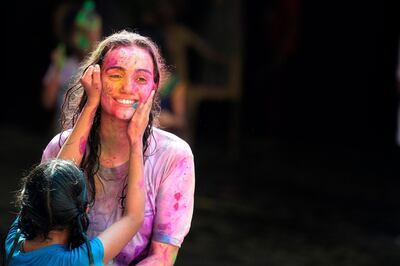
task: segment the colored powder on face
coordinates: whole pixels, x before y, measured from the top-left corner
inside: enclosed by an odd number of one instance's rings
[[[104,66],[107,67],[113,66],[118,64],[118,58],[117,60],[116,56],[107,56],[105,61],[104,62]]]
[[[174,207],[175,211],[178,210],[179,206],[178,202],[177,204],[176,202],[173,207]]]
[[[136,109],[137,109],[139,103],[137,102],[136,101],[133,105],[133,108]]]

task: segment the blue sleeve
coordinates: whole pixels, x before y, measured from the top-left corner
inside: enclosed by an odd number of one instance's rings
[[[76,248],[72,250],[71,263],[71,265],[88,265],[89,263],[89,259],[88,254],[87,247],[86,243],[83,243],[83,244]],[[90,241],[91,248],[95,266],[103,266],[104,248],[102,243],[99,238],[96,237]]]
[[[96,237],[97,238],[92,239],[90,242],[92,250],[93,257],[95,266],[99,265],[103,265],[104,251],[104,247],[100,239]]]
[[[5,250],[7,257],[11,249],[14,242],[15,238],[18,228],[19,215],[14,220],[8,232],[5,243]]]

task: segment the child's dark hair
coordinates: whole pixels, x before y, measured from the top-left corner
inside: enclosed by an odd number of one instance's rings
[[[18,228],[23,236],[28,240],[41,236],[47,239],[50,231],[55,230],[67,229],[70,233],[69,240],[69,248],[74,248],[86,242],[90,264],[93,264],[93,258],[89,241],[86,235],[86,231],[89,224],[89,220],[86,211],[88,204],[88,199],[86,187],[86,178],[84,174],[73,162],[65,160],[55,159],[43,163],[34,168],[23,180],[23,186],[17,197],[17,206],[19,210],[19,217]],[[18,242],[19,235],[18,233],[14,245]]]

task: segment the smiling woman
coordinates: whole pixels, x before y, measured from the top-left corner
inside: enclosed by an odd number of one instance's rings
[[[109,52],[103,64],[102,77],[104,84],[104,93],[101,101],[103,109],[105,113],[103,117],[117,117],[123,120],[130,119],[135,109],[132,107],[134,103],[139,103],[146,99],[152,90],[156,88],[153,77],[153,61],[147,50],[134,46],[128,47],[119,47]]]
[[[153,91],[157,91],[166,74],[163,60],[155,44],[149,39],[138,34],[126,31],[122,31],[105,38],[81,67],[77,80],[67,93],[63,107],[62,121],[63,125],[63,132],[54,137],[44,151],[42,159],[44,161],[57,156],[61,146],[70,135],[70,128],[74,127],[79,116],[84,112],[90,112],[90,119],[84,135],[75,137],[80,144],[80,151],[84,154],[80,165],[87,173],[89,194],[92,205],[89,214],[91,221],[88,230],[88,236],[96,237],[114,222],[120,219],[124,212],[127,185],[126,178],[129,170],[130,140],[127,133],[136,129],[138,122],[133,120],[133,116],[147,100]],[[148,265],[152,264],[172,265],[175,260],[178,250],[190,228],[193,210],[194,192],[194,168],[193,155],[188,144],[176,136],[153,126],[159,104],[154,99],[146,128],[142,136],[144,164],[145,212],[143,225],[129,243],[112,261],[112,265]],[[101,90],[97,99],[100,103],[97,108],[91,101],[95,96],[86,94],[97,90]],[[94,88],[89,90],[83,88]]]

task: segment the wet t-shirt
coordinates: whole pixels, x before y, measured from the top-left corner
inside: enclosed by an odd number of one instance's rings
[[[152,240],[180,247],[190,228],[193,210],[195,181],[193,155],[188,144],[176,136],[160,129],[153,128],[153,136],[144,158],[145,200],[145,215],[143,225],[128,244],[109,264],[114,265],[128,265],[132,260],[139,261],[146,257]],[[127,182],[128,162],[114,168],[107,168],[100,166],[98,174],[103,184],[102,193],[96,194],[96,201],[89,213],[90,223],[88,230],[88,235],[93,238],[103,231],[122,216],[123,210],[121,203],[121,196]],[[62,144],[71,132],[67,131],[61,135],[55,136],[43,152],[42,161],[56,157],[60,148],[59,144],[60,136]]]

